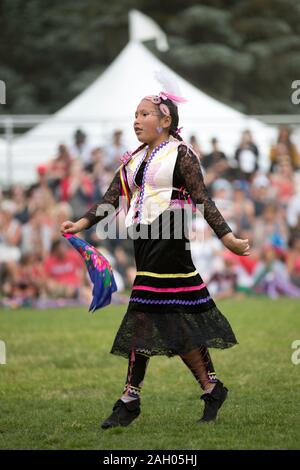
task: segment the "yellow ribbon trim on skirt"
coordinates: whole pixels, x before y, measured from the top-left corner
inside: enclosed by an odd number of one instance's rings
[[[142,275],[160,278],[183,278],[190,277],[194,276],[198,274],[197,269],[196,271],[188,273],[165,274],[161,274],[152,272],[142,271],[137,271],[136,275]]]

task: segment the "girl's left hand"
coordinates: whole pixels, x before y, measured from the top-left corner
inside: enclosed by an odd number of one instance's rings
[[[221,239],[222,243],[231,251],[236,254],[240,256],[249,256],[250,254],[250,249],[249,240],[247,239],[239,239],[234,236],[232,232],[225,234]]]

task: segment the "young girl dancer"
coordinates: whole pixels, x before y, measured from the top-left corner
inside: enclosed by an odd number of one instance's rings
[[[100,203],[93,206],[82,218],[75,222],[67,221],[62,224],[61,231],[73,234],[89,228],[106,216],[96,214],[98,208],[103,209],[110,203],[117,209],[121,195],[128,197],[128,210],[125,221],[126,226],[144,235],[133,239],[137,271],[127,310],[116,336],[110,352],[129,359],[125,386],[122,394],[113,407],[112,414],[100,425],[103,429],[130,424],[140,414],[141,390],[150,357],[156,355],[179,356],[193,374],[203,391],[201,398],[204,402],[204,413],[198,424],[215,420],[219,409],[226,398],[228,390],[217,377],[208,348],[228,348],[238,343],[229,323],[219,310],[211,297],[207,288],[192,262],[191,253],[186,246],[188,240],[185,234],[178,238],[178,226],[185,227],[185,209],[181,203],[186,200],[195,205],[202,204],[205,219],[226,247],[238,255],[249,255],[249,241],[236,238],[212,200],[208,196],[198,159],[192,148],[183,142],[178,132],[178,105],[183,99],[167,92],[143,98],[136,109],[134,127],[138,139],[142,144],[136,151],[125,155],[121,166]]]

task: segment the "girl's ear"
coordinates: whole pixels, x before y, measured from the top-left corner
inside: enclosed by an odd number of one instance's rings
[[[165,129],[170,127],[172,122],[172,120],[171,116],[163,116],[161,123],[163,128],[165,128]]]

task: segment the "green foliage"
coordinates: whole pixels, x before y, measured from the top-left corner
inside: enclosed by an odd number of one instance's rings
[[[148,47],[172,68],[209,94],[248,113],[297,113],[298,108],[292,105],[290,99],[292,81],[300,78],[300,2],[296,0],[193,0],[138,0],[111,0],[107,3],[103,0],[25,0],[0,0],[0,78],[7,83],[7,105],[0,108],[0,112],[27,113],[51,113],[63,106],[94,81],[116,57],[128,41],[128,13],[132,8],[136,8],[153,18],[167,33],[171,47],[166,53],[158,53],[153,42],[146,43]]]
[[[204,5],[196,5],[184,10],[181,15],[176,15],[176,17],[170,20],[169,27],[173,33],[179,32],[188,38],[191,43],[197,43],[210,42],[222,44],[224,42],[228,43],[228,45],[239,46],[241,41],[239,35],[231,28],[230,21],[230,13],[226,10],[222,10]]]
[[[91,0],[64,1],[30,0],[24,2],[17,0],[2,0],[0,7],[0,28],[1,32],[0,55],[0,77],[6,81],[8,98],[5,111],[33,113],[50,113],[57,110],[98,77],[119,52],[127,40],[127,17],[120,2],[112,0],[108,3]],[[19,104],[27,100],[27,106],[22,109]]]

